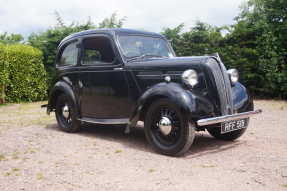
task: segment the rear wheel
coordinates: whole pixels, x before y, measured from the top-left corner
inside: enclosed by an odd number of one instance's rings
[[[73,118],[72,113],[74,113],[74,108],[71,107],[71,102],[65,94],[61,94],[58,98],[56,106],[56,112],[55,110],[56,117],[58,124],[59,125],[61,130],[65,132],[74,132],[78,130],[81,124],[81,122],[80,121]]]
[[[194,122],[189,122],[175,106],[173,102],[168,99],[160,99],[151,104],[147,112],[144,123],[145,129],[145,133],[148,141],[153,148],[158,152],[162,154],[172,156],[176,156],[184,154],[190,147],[194,139],[195,133],[195,126]]]

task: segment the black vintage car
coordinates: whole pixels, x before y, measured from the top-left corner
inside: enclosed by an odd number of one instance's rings
[[[76,132],[83,122],[102,124],[126,124],[126,133],[130,133],[133,127],[140,121],[144,121],[144,128],[146,137],[151,146],[161,154],[173,156],[181,155],[187,151],[194,140],[195,132],[207,130],[213,137],[223,140],[234,140],[241,136],[247,128],[250,116],[261,113],[261,110],[254,111],[252,98],[246,88],[238,82],[238,72],[234,69],[227,70],[218,56],[177,57],[166,38],[160,34],[143,31],[124,29],[100,29],[80,32],[66,37],[60,44],[58,50],[47,109],[47,114],[55,110],[57,121],[61,130],[67,132]]]

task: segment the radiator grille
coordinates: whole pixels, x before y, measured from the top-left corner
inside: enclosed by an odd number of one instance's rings
[[[231,96],[231,87],[228,75],[225,66],[220,62],[212,58],[208,58],[206,62],[207,67],[209,71],[207,72],[212,75],[210,79],[214,79],[220,103],[221,114],[224,115],[228,115],[233,114],[233,102]]]

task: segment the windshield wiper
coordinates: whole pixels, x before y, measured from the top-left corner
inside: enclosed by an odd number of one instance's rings
[[[155,57],[166,58],[164,59],[170,58],[162,55],[140,55],[142,56],[137,56],[127,60],[127,62],[133,61],[134,60],[138,60],[136,59],[147,57],[145,56]]]
[[[147,55],[140,55],[142,56],[137,56],[127,60],[127,62],[128,62],[139,59],[139,58],[143,58]]]
[[[162,55],[147,55],[145,56],[149,56],[153,58],[166,58],[164,59],[170,58]]]

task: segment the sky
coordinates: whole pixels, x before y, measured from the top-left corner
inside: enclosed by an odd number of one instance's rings
[[[5,32],[17,34],[21,34],[27,38],[32,32],[37,33],[40,31],[44,31],[50,27],[54,27],[57,22],[55,18],[55,11],[57,11],[66,25],[70,25],[73,21],[81,23],[87,21],[89,16],[96,26],[106,18],[111,16],[116,11],[117,13],[117,19],[121,19],[127,17],[123,27],[134,29],[143,29],[154,32],[161,32],[164,27],[175,28],[181,23],[185,24],[184,30],[187,31],[195,25],[196,19],[214,26],[221,26],[235,23],[234,19],[240,11],[239,7],[244,0],[156,0],[94,0],[9,0],[0,0],[0,35]]]

